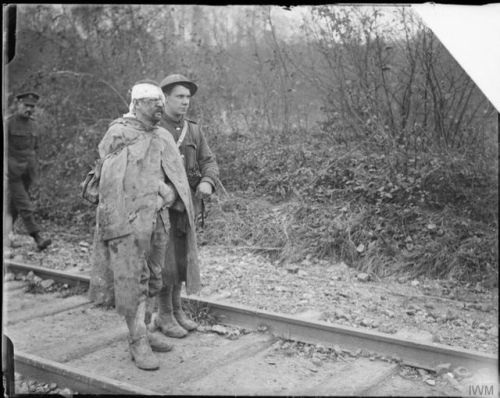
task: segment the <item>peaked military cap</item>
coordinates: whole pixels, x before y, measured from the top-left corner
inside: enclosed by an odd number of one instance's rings
[[[189,88],[191,95],[195,94],[198,88],[196,84],[184,76],[180,74],[171,74],[166,77],[161,81],[160,86],[163,91],[165,91],[167,87],[174,85],[181,84],[186,86]]]
[[[36,105],[36,104],[40,97],[37,93],[33,92],[24,92],[26,93],[21,93],[17,95],[16,96],[17,100],[25,104],[32,105]]]

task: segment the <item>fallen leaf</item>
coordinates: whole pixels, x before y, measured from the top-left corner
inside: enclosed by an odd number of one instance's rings
[[[356,277],[359,281],[364,282],[366,282],[370,280],[370,275],[369,275],[366,273],[359,273]]]
[[[221,325],[213,325],[211,329],[214,332],[218,334],[223,335],[227,333],[228,333],[228,329]]]

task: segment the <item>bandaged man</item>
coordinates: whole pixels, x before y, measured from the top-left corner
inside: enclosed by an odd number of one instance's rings
[[[145,320],[147,301],[155,298],[162,289],[165,281],[165,258],[170,230],[170,209],[176,208],[187,213],[189,221],[189,264],[186,285],[188,293],[198,292],[200,287],[198,257],[194,227],[194,212],[189,185],[180,153],[170,133],[157,125],[161,118],[164,107],[164,94],[154,81],[143,81],[134,85],[131,91],[131,102],[129,112],[111,123],[98,147],[101,164],[99,187],[99,201],[97,209],[93,267],[91,279],[90,298],[100,304],[114,305],[118,313],[124,316],[129,330],[129,347],[131,356],[137,367],[147,370],[159,369],[159,361],[152,351],[166,352],[172,349],[168,339],[159,331],[148,331]]]

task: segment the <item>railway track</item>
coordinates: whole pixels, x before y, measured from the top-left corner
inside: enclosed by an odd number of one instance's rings
[[[4,326],[15,347],[15,368],[17,373],[46,382],[54,382],[82,393],[115,394],[276,395],[396,395],[431,395],[456,394],[462,386],[432,377],[440,364],[449,364],[450,370],[461,366],[472,372],[483,369],[498,369],[498,356],[436,344],[427,344],[403,339],[377,332],[307,320],[206,299],[182,297],[187,307],[203,309],[218,325],[205,327],[183,339],[172,339],[176,349],[170,353],[158,354],[162,367],[154,373],[137,370],[128,357],[127,332],[124,322],[114,311],[97,308],[83,295],[62,298],[52,294],[36,295],[24,294],[20,280],[4,283]],[[88,287],[90,277],[5,260],[6,271],[17,274],[32,272],[41,278],[73,286]],[[418,368],[421,375],[427,375],[435,384],[400,377],[403,367]],[[494,383],[498,394],[498,379],[487,383]]]

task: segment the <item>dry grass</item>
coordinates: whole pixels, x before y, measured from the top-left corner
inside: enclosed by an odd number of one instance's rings
[[[364,158],[359,151],[349,151],[335,159],[327,161],[311,182],[301,190],[290,177],[285,179],[291,192],[299,192],[273,204],[254,193],[252,198],[245,191],[211,202],[207,231],[202,232],[206,243],[252,247],[282,262],[298,262],[307,258],[329,259],[340,261],[365,272],[382,277],[395,273],[407,273],[413,276],[423,275],[441,278],[451,277],[476,281],[499,275],[494,266],[498,259],[496,224],[498,215],[495,205],[499,195],[494,191],[495,185],[486,184],[487,172],[470,168],[463,159],[441,160],[429,164],[429,169],[414,170],[409,176],[403,176],[383,167],[387,159],[375,154]],[[268,183],[275,184],[275,179],[265,178]]]

